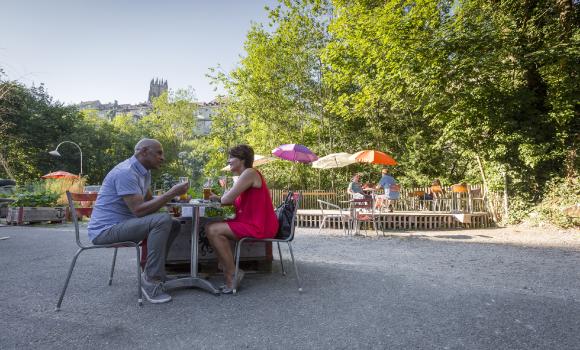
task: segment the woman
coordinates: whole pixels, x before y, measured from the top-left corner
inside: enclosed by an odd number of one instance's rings
[[[274,237],[278,230],[278,221],[275,214],[270,194],[265,181],[260,172],[253,168],[254,152],[250,146],[244,145],[239,145],[230,149],[228,163],[233,174],[239,177],[232,188],[221,197],[211,193],[210,200],[219,202],[223,205],[234,205],[236,213],[235,219],[211,223],[206,226],[206,234],[211,244],[218,256],[218,260],[224,271],[226,285],[222,289],[222,293],[229,294],[233,292],[233,280],[235,269],[233,254],[230,245],[231,240],[236,241],[246,237],[250,237],[262,239]],[[238,286],[245,273],[240,270],[238,274]]]

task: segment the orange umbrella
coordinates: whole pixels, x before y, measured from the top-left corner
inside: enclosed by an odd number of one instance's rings
[[[55,171],[57,172],[52,172],[41,177],[41,178],[46,179],[69,178],[78,178],[78,175],[72,174],[68,172],[64,171]]]
[[[393,166],[397,164],[396,160],[389,155],[385,153],[379,151],[371,150],[365,150],[355,153],[350,157],[357,162],[362,163],[369,163],[376,164],[389,165]]]

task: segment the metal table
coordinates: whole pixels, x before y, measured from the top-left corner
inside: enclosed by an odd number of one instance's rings
[[[216,295],[220,295],[220,290],[216,288],[208,281],[198,276],[198,241],[199,237],[200,207],[208,207],[219,208],[220,204],[215,202],[203,201],[198,201],[193,203],[168,203],[169,206],[189,207],[193,208],[193,220],[191,236],[192,236],[191,243],[191,251],[190,276],[175,279],[168,281],[164,284],[165,288],[170,289],[185,287],[194,287],[203,289]]]

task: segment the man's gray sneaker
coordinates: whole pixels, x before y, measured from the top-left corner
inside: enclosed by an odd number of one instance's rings
[[[146,299],[151,303],[155,304],[168,302],[172,300],[171,296],[164,292],[163,282],[157,282],[153,283],[147,280],[143,272],[141,278],[141,289]]]

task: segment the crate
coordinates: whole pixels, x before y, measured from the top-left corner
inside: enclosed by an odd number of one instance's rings
[[[62,223],[66,215],[65,207],[9,207],[8,209],[6,218],[7,224],[16,225],[22,225],[28,223],[47,222],[45,221]]]

